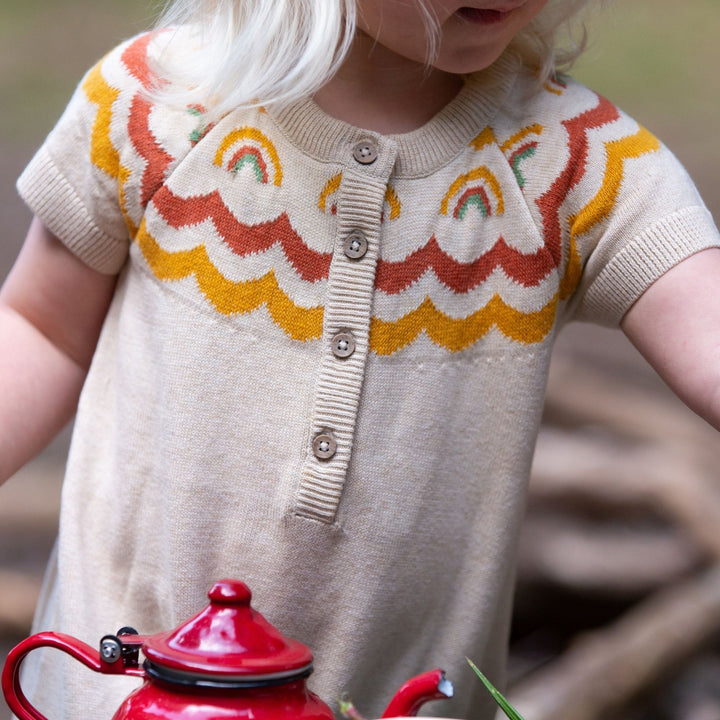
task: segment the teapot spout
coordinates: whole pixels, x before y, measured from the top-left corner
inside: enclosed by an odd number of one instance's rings
[[[453,685],[445,676],[445,672],[440,669],[435,669],[412,678],[400,687],[380,718],[402,717],[415,716],[423,704],[431,700],[449,698],[453,696]]]

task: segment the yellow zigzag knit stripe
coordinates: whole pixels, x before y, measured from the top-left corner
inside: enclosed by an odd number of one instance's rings
[[[478,151],[487,146],[496,142],[494,134],[491,128],[488,126],[477,136],[470,142],[470,145],[474,150]]]
[[[326,206],[328,197],[334,193],[339,189],[342,179],[342,173],[338,173],[329,179],[321,192],[318,202],[318,207],[323,213],[326,212]]]
[[[625,160],[636,158],[648,153],[657,151],[660,147],[660,141],[644,128],[641,129],[634,135],[605,143],[607,157],[606,170],[601,187],[591,201],[574,216],[569,218],[570,230],[570,244],[568,261],[560,286],[560,299],[564,300],[571,295],[580,280],[582,272],[582,261],[577,250],[577,237],[586,233],[594,226],[608,217],[616,201],[623,178]]]
[[[401,210],[401,204],[395,189],[389,186],[388,185],[384,198],[390,209],[389,220],[395,220],[400,216]]]
[[[373,316],[370,327],[370,349],[379,355],[390,355],[414,341],[421,332],[425,332],[434,343],[455,353],[473,344],[482,337],[494,326],[510,339],[527,344],[539,342],[549,333],[554,324],[558,298],[557,293],[545,307],[536,312],[524,313],[506,304],[498,295],[494,295],[487,305],[466,318],[456,319],[448,316],[437,309],[430,298],[426,297],[419,307],[396,321],[384,321]]]
[[[279,286],[272,270],[260,278],[242,282],[233,282],[224,277],[210,260],[203,245],[184,251],[170,252],[162,249],[148,232],[143,221],[136,238],[139,247],[152,271],[158,279],[165,281],[176,281],[193,275],[200,290],[217,311],[225,315],[243,314],[250,313],[264,304],[275,323],[280,327],[294,340],[306,341],[322,337],[323,308],[319,306],[306,308],[295,305]]]
[[[119,154],[113,145],[110,136],[110,129],[112,117],[112,107],[119,95],[119,91],[109,86],[102,76],[101,69],[102,63],[98,63],[90,72],[83,83],[83,90],[89,100],[98,106],[98,110],[93,126],[91,136],[91,162],[110,177],[118,179],[120,205],[126,224],[132,235],[135,235],[136,228],[130,219],[126,209],[124,188],[131,172],[121,164]]]
[[[500,150],[504,153],[508,152],[514,145],[529,135],[538,135],[542,134],[544,127],[541,125],[536,123],[522,129],[510,137],[510,138],[500,145]]]
[[[466,318],[454,319],[437,310],[428,296],[418,308],[396,321],[384,321],[374,317],[371,322],[370,335],[370,348],[380,355],[389,355],[412,342],[423,331],[436,343],[455,353],[477,341],[494,325],[505,335],[516,341],[528,344],[542,341],[553,327],[558,301],[568,298],[579,282],[582,272],[582,261],[577,249],[577,237],[587,232],[608,216],[614,205],[623,179],[625,161],[659,149],[660,145],[657,139],[643,127],[635,135],[606,143],[607,161],[606,171],[600,189],[578,214],[570,218],[571,235],[568,261],[558,292],[544,308],[534,313],[523,313],[507,305],[496,294],[487,305]]]

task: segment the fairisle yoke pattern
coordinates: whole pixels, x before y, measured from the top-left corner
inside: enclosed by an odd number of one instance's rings
[[[644,212],[632,207],[655,194],[656,177],[672,160],[655,138],[602,97],[570,81],[558,80],[532,96],[528,79],[510,59],[503,59],[488,77],[471,77],[455,101],[425,127],[406,136],[384,137],[347,126],[323,114],[310,100],[284,111],[245,110],[231,113],[210,127],[201,107],[171,108],[151,102],[151,58],[164,39],[147,33],[120,47],[87,75],[80,100],[92,118],[88,150],[97,183],[116,198],[130,242],[130,264],[196,309],[225,318],[230,326],[256,337],[273,336],[304,345],[317,369],[307,447],[318,438],[332,449],[329,457],[307,453],[293,506],[296,515],[334,524],[351,463],[366,372],[378,358],[431,358],[435,367],[449,357],[523,356],[522,348],[537,348],[538,367],[544,368],[559,319],[587,315],[587,302],[599,303],[602,313],[618,321],[628,302],[597,290],[597,279],[608,274],[596,257],[614,248],[626,250],[646,228]],[[353,157],[352,145],[368,138],[377,155],[370,164]],[[673,215],[673,201],[681,210],[690,198],[666,202],[659,193],[649,213]],[[347,238],[360,234],[366,247],[358,260],[341,250]],[[332,349],[339,334],[353,349],[342,357]],[[92,208],[96,192],[90,191],[89,214],[106,215]],[[635,190],[644,181],[644,196]]]
[[[542,246],[528,253],[510,245],[501,233],[490,247],[466,262],[452,256],[452,243],[434,235],[400,261],[378,260],[375,289],[384,295],[413,294],[412,308],[396,319],[373,316],[370,329],[370,352],[388,356],[413,343],[421,332],[449,352],[458,352],[479,341],[492,327],[520,343],[538,343],[548,336],[556,320],[558,304],[569,298],[579,281],[583,262],[577,242],[609,216],[617,199],[627,161],[658,150],[659,142],[643,128],[605,143],[607,161],[601,185],[584,206],[567,218],[561,213],[568,196],[583,180],[587,167],[590,132],[618,121],[621,115],[612,104],[598,96],[596,106],[561,122],[567,133],[567,160],[543,195],[533,198],[542,218]],[[302,283],[316,283],[327,279],[332,255],[307,246],[278,202],[277,215],[257,224],[242,223],[224,201],[220,187],[199,195],[182,196],[164,181],[177,160],[160,143],[150,127],[151,105],[141,92],[151,83],[146,54],[151,35],[136,40],[122,53],[122,63],[138,84],[130,104],[126,132],[144,166],[133,213],[129,211],[126,193],[133,171],[122,164],[109,130],[118,93],[103,76],[100,65],[89,76],[84,85],[88,98],[99,106],[93,132],[92,159],[96,166],[118,180],[120,200],[129,230],[154,274],[163,281],[174,281],[193,275],[200,291],[218,312],[228,315],[251,312],[265,306],[274,322],[294,340],[308,341],[322,336],[323,305],[308,307],[296,302],[279,283],[273,268],[261,276],[236,283],[211,261],[203,244],[181,251],[164,250],[139,214],[151,202],[154,213],[168,228],[179,229],[210,221],[237,258],[257,255],[278,246]],[[543,140],[544,125],[534,123],[498,140],[489,126],[469,143],[475,154],[472,168],[456,177],[435,201],[438,214],[460,223],[475,214],[488,218],[506,215],[506,201],[525,187],[525,176]],[[283,163],[272,140],[257,126],[239,126],[216,136],[212,165],[232,175],[248,174],[255,183],[282,188]],[[483,298],[482,305],[459,317],[441,310],[430,294],[422,296],[414,288],[425,274],[431,274],[454,295],[466,295],[472,291]],[[383,222],[391,222],[414,210],[392,185],[387,186]],[[491,157],[498,147],[511,167],[514,187],[508,188],[483,160],[489,148]],[[318,191],[317,209],[334,212],[333,198],[341,187],[342,173],[333,173]],[[542,282],[547,286],[543,306],[528,312],[513,297],[520,288],[537,288]],[[192,108],[188,111],[199,123],[188,135],[187,153],[205,136],[200,109]],[[508,287],[485,298],[481,287],[502,272]],[[561,96],[567,90],[556,84],[549,91]],[[557,273],[557,283],[547,283],[550,273]],[[569,240],[563,254],[563,229]]]

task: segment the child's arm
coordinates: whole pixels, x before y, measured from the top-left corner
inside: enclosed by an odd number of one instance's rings
[[[621,327],[632,342],[680,398],[692,409],[716,428],[720,430],[720,249],[714,247],[691,256],[660,277],[637,301],[626,314]]]
[[[76,257],[36,218],[31,225],[24,246],[0,293],[0,483],[5,480],[44,447],[71,418],[74,413],[79,395],[115,285],[115,276],[99,274]]]

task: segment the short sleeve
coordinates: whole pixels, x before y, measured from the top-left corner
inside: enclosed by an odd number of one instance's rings
[[[674,155],[650,133],[621,113],[596,153],[588,156],[589,166],[584,190],[571,199],[568,215],[570,267],[574,261],[582,269],[562,316],[564,320],[576,319],[616,327],[633,304],[659,277],[684,259],[702,250],[720,245],[720,235],[710,213],[685,169]]]
[[[18,180],[17,187],[20,195],[29,207],[69,249],[92,268],[105,273],[117,273],[127,258],[132,225],[125,199],[128,173],[122,160],[129,144],[125,132],[129,108],[141,84],[122,61],[129,43],[117,48],[87,73],[75,92],[63,115]]]

